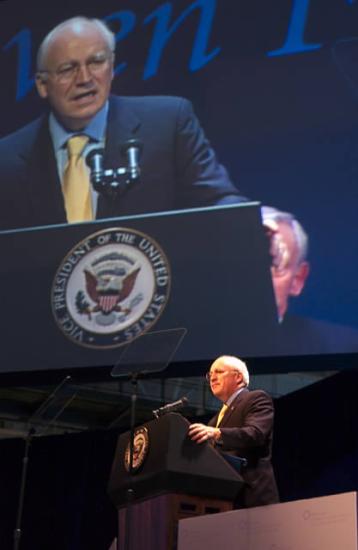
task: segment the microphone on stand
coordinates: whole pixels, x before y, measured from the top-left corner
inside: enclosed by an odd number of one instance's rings
[[[132,138],[123,144],[122,149],[122,154],[127,156],[127,163],[130,180],[133,181],[138,180],[140,176],[140,171],[139,160],[142,149],[142,141]]]
[[[104,171],[103,166],[104,152],[104,148],[97,148],[89,151],[86,157],[86,162],[90,169],[90,179],[92,184],[97,191],[101,190],[103,183],[103,179]]]
[[[127,167],[123,166],[111,169],[104,169],[104,154],[105,152],[103,148],[95,148],[89,151],[86,157],[86,162],[90,169],[90,181],[96,191],[110,197],[116,196],[118,194],[122,194],[133,184],[139,181],[141,171],[139,164],[139,160],[142,147],[142,143],[136,139],[130,139],[121,146],[121,153],[126,156],[127,162]]]
[[[186,398],[185,396],[180,399],[174,402],[165,405],[157,409],[152,411],[155,418],[159,418],[159,417],[171,412],[174,412],[183,408],[187,405],[188,401],[187,396]]]

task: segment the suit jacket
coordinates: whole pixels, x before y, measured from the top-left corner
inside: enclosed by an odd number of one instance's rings
[[[302,317],[288,314],[278,328],[279,343],[278,344],[278,350],[281,355],[306,355],[348,353],[358,353],[358,332],[357,328],[332,323],[306,317]]]
[[[241,507],[250,507],[269,504],[278,502],[279,497],[271,461],[274,411],[272,399],[262,390],[249,391],[246,387],[237,397],[226,412],[220,424],[221,438],[217,443],[218,448],[223,452],[247,459],[247,466],[242,467],[240,472],[245,482],[244,490],[240,493],[236,506]],[[217,414],[208,424],[212,426],[216,426]]]
[[[143,149],[140,162],[142,171],[141,181],[122,196],[112,200],[100,195],[97,210],[97,218],[103,218],[208,205],[238,202],[242,200],[228,178],[227,172],[218,162],[192,110],[190,102],[182,98],[172,97],[110,97],[104,163],[106,168],[117,168],[126,162],[121,156],[121,144],[132,137],[142,141]],[[0,229],[5,229],[62,223],[66,222],[65,210],[53,147],[48,128],[48,115],[45,115],[0,141]]]

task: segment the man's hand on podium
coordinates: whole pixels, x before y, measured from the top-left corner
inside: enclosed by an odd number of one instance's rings
[[[209,440],[215,441],[219,440],[221,436],[221,432],[219,428],[209,426],[199,423],[195,423],[190,425],[188,435],[192,440],[199,444]]]

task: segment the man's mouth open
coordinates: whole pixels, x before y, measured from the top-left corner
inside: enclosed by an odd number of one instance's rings
[[[73,101],[77,103],[83,104],[92,102],[92,100],[96,97],[97,93],[95,90],[89,90],[91,91],[84,92],[73,97]]]

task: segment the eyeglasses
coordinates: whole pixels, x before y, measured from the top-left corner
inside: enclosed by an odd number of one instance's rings
[[[113,59],[113,52],[101,52],[89,57],[83,65],[79,62],[71,62],[60,65],[56,70],[44,70],[38,71],[38,74],[43,75],[50,75],[59,83],[63,84],[68,82],[75,78],[78,74],[81,66],[85,65],[88,72],[92,75],[99,75],[109,68],[110,63]]]
[[[213,369],[213,370],[206,373],[205,376],[206,379],[209,383],[213,377],[214,376],[219,376],[219,377],[229,373],[238,373],[239,371],[235,369],[225,369],[227,370],[219,369]]]

